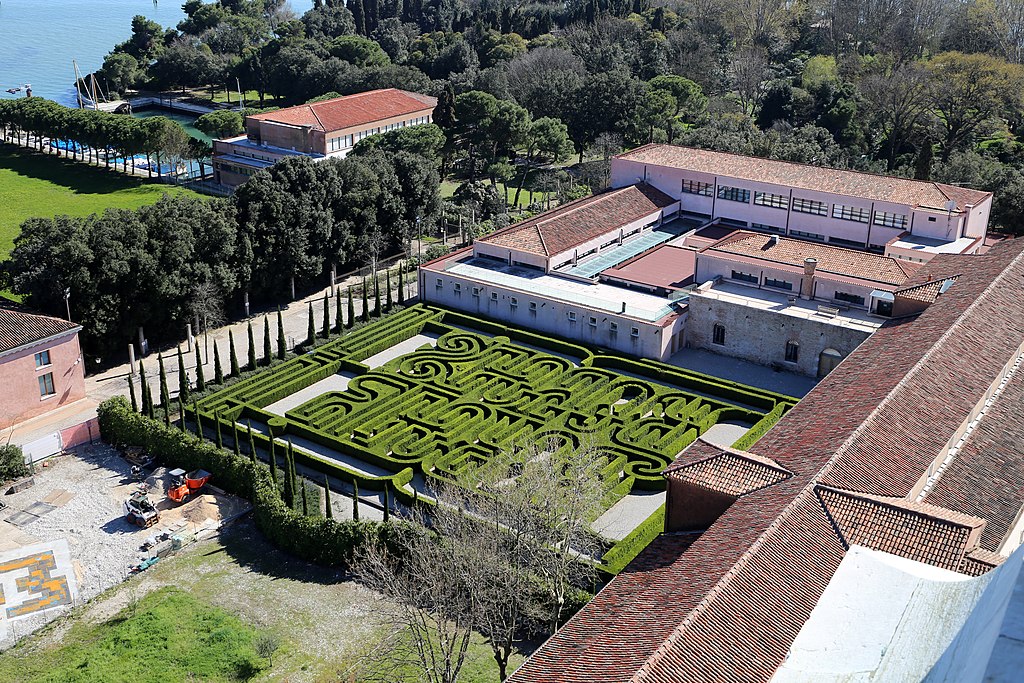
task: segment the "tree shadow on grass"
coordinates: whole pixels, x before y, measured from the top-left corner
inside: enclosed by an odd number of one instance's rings
[[[285,578],[297,581],[327,585],[352,580],[352,575],[339,569],[324,567],[296,558],[272,545],[256,527],[250,515],[234,522],[223,530],[220,539],[222,547],[206,554],[210,555],[223,552],[239,565],[257,573],[276,578]]]
[[[92,166],[65,158],[36,152],[4,144],[0,146],[0,168],[10,170],[22,176],[48,182],[65,188],[76,194],[104,194],[139,189],[152,183],[145,179],[126,175],[120,172]]]

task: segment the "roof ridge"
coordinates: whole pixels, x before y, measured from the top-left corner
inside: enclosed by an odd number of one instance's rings
[[[311,113],[316,120],[321,129],[327,130],[326,128],[318,115],[316,111],[316,107],[312,106],[313,105],[308,105]]]
[[[974,528],[981,527],[988,523],[986,519],[948,508],[894,496],[884,496],[831,486],[820,483],[817,488],[821,490],[875,503],[895,509],[921,515],[936,520],[952,524]]]

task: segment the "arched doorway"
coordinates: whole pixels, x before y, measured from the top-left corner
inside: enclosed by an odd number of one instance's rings
[[[822,378],[828,374],[842,361],[843,357],[836,349],[828,348],[821,352],[819,359],[818,370],[817,377]]]

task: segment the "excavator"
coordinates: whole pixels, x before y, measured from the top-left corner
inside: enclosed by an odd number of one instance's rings
[[[192,496],[197,495],[205,486],[211,477],[210,473],[202,469],[198,469],[188,473],[181,469],[176,469],[167,473],[173,478],[171,486],[167,490],[167,497],[180,504],[188,502]]]

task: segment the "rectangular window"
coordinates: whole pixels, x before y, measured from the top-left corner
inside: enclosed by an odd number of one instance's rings
[[[682,182],[681,191],[684,193],[700,195],[709,197],[712,196],[712,184],[697,181],[683,180]]]
[[[618,328],[618,324],[615,322],[610,322],[609,327],[610,332],[614,334],[617,333]]]
[[[517,297],[510,297],[510,306],[515,309],[518,305],[518,301]]]
[[[53,379],[53,373],[46,373],[46,374],[38,377],[39,386],[41,398],[45,398],[55,394]]]
[[[631,337],[639,337],[640,335],[640,331],[638,327],[631,327]]]
[[[834,300],[841,301],[857,305],[863,305],[865,302],[865,297],[844,292],[836,291],[834,295]]]
[[[757,284],[759,280],[758,276],[756,275],[733,270],[731,274],[731,279],[740,281],[745,282]]]
[[[41,368],[47,366],[51,364],[50,356],[50,352],[47,350],[35,354],[35,368]]]
[[[798,212],[826,216],[828,213],[827,205],[823,202],[794,197],[792,201],[792,210]]]
[[[749,190],[727,186],[718,186],[718,198],[725,200],[744,203],[748,203],[750,198],[750,194]]]
[[[794,363],[798,362],[799,348],[798,342],[788,341],[785,348],[785,360],[788,362]]]
[[[589,326],[591,327],[595,327],[596,329],[597,323],[597,318],[592,316],[590,317],[589,318]]]
[[[716,323],[713,327],[713,337],[712,342],[717,345],[725,345],[725,329],[723,325]]]
[[[442,288],[443,286],[443,280],[440,278],[436,278],[436,288]]]
[[[473,297],[479,298],[480,292],[480,288],[478,287],[473,287],[472,293]]]
[[[498,302],[498,293],[493,291],[490,295],[490,300],[494,302]]]
[[[856,241],[844,239],[836,237],[829,237],[828,241],[830,245],[831,244],[835,244],[846,247],[860,248],[864,248],[864,243]]]
[[[752,223],[750,227],[755,230],[764,231],[775,233],[784,234],[785,232],[784,228],[779,227],[766,224],[758,223]]]
[[[529,310],[533,312],[536,312],[537,308],[537,302],[533,301],[529,301]]]
[[[454,286],[454,290],[456,295],[461,295],[461,290],[462,288],[461,283],[455,283]]]
[[[817,241],[825,241],[825,236],[820,234],[801,231],[795,230],[790,230],[790,236],[794,236]]]
[[[876,211],[874,215],[873,223],[878,226],[900,228],[905,228],[907,224],[907,216],[900,214]]]
[[[575,311],[569,311],[567,315],[570,322],[575,322],[577,319],[577,315]]]
[[[766,278],[764,282],[764,286],[787,290],[792,290],[793,286],[792,282],[771,278]]]
[[[788,196],[761,192],[754,192],[754,204],[764,206],[775,208],[784,209],[788,208]]]
[[[839,204],[834,204],[832,211],[832,217],[835,218],[865,223],[869,223],[870,210],[856,207],[847,206]]]

